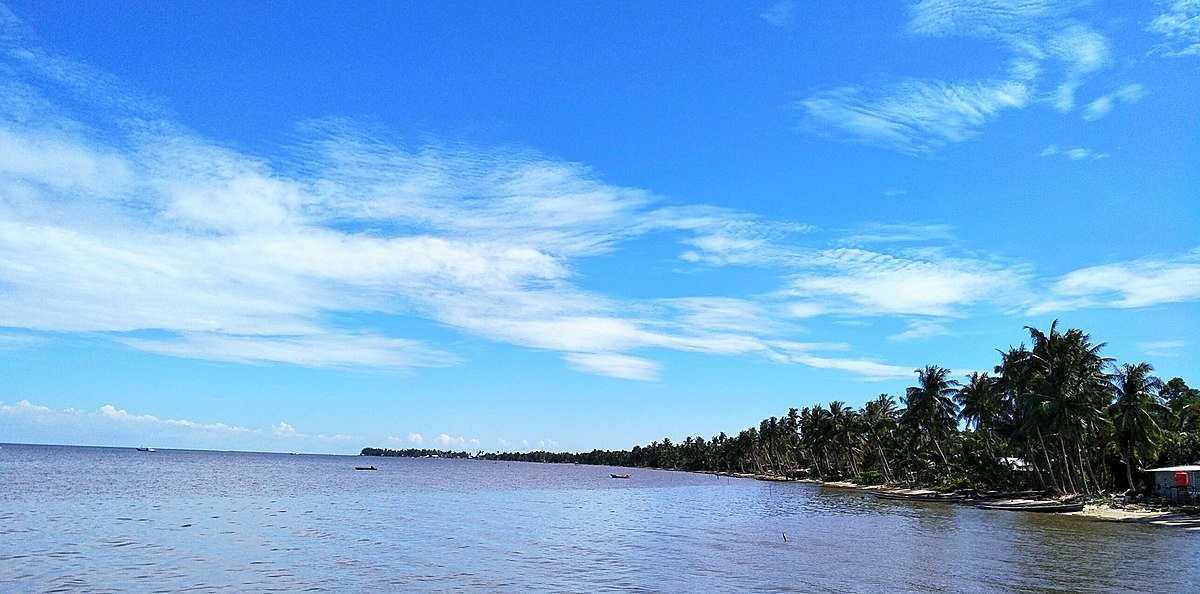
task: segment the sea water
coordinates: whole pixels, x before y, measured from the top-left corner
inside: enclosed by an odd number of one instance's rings
[[[1170,528],[1105,522],[1080,517],[984,510],[937,503],[881,502],[860,491],[652,470],[461,460],[157,450],[4,444],[0,452],[0,592],[872,592],[1192,592],[1200,581],[1200,534]],[[371,464],[377,471],[355,471]]]

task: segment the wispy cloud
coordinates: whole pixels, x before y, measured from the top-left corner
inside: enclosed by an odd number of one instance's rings
[[[919,35],[947,37],[957,36],[1002,40],[1019,44],[1029,31],[1029,23],[1062,18],[1077,8],[1087,3],[1087,0],[920,0],[909,5],[910,20],[905,28],[908,32]]]
[[[435,440],[438,445],[444,447],[466,447],[474,449],[480,447],[480,440],[472,438],[470,439],[459,436],[451,436],[445,433],[438,435]]]
[[[362,438],[346,435],[306,434],[285,422],[263,429],[218,423],[203,423],[185,419],[161,419],[153,415],[133,413],[109,404],[94,410],[65,409],[57,410],[22,400],[14,404],[0,403],[0,427],[10,439],[26,439],[22,433],[36,427],[37,440],[53,439],[58,443],[79,443],[80,436],[88,435],[89,443],[80,445],[98,445],[147,444],[162,447],[211,447],[215,443],[229,448],[283,451],[306,449],[317,451],[341,450]]]
[[[1200,56],[1200,0],[1158,0],[1157,4],[1161,7],[1162,12],[1153,19],[1146,29],[1163,36],[1164,40],[1156,50],[1166,55],[1179,56]]]
[[[1130,84],[1124,86],[1116,91],[1102,96],[1092,101],[1085,108],[1082,116],[1085,121],[1093,121],[1107,116],[1117,103],[1133,103],[1138,101],[1146,95],[1143,86],[1139,84]]]
[[[910,154],[926,154],[952,143],[962,142],[974,136],[984,124],[993,119],[1003,110],[1023,107],[1029,99],[1029,88],[1020,80],[995,80],[978,83],[950,83],[934,80],[909,79],[881,89],[863,89],[845,87],[822,92],[800,101],[798,106],[804,111],[806,127],[833,138],[879,146]]]
[[[1149,355],[1157,357],[1171,357],[1178,356],[1181,352],[1186,350],[1191,344],[1187,341],[1183,340],[1160,340],[1140,343],[1136,345]]]
[[[1193,252],[1170,260],[1143,260],[1102,265],[1069,272],[1053,284],[1046,299],[1030,308],[1029,314],[1040,314],[1095,307],[1118,308],[1138,308],[1165,304],[1200,300],[1200,253]]]
[[[795,2],[791,0],[783,0],[776,3],[758,15],[764,21],[774,26],[782,27],[790,25],[795,21]]]
[[[1045,45],[1047,51],[1064,64],[1066,77],[1058,86],[1055,93],[1054,106],[1059,112],[1069,112],[1075,108],[1075,93],[1091,74],[1108,66],[1111,60],[1109,47],[1106,39],[1100,34],[1085,26],[1077,24],[1068,27],[1050,39]]]
[[[10,46],[26,74],[0,89],[0,236],[0,326],[54,333],[91,333],[143,351],[172,356],[248,363],[401,370],[463,363],[459,355],[410,334],[406,327],[365,322],[360,314],[421,318],[472,336],[561,354],[571,369],[632,380],[655,380],[662,366],[637,351],[657,348],[716,354],[756,354],[782,361],[773,346],[781,315],[743,298],[617,299],[581,288],[575,270],[579,260],[611,253],[625,242],[656,234],[680,242],[683,261],[700,266],[792,266],[806,252],[792,241],[813,229],[803,224],[765,222],[746,213],[708,206],[669,206],[645,190],[604,183],[584,165],[561,161],[528,150],[429,145],[413,148],[340,120],[309,121],[298,127],[297,141],[270,159],[225,148],[163,118],[68,60]],[[64,90],[79,110],[58,109],[56,99]]]
[[[1060,148],[1054,144],[1040,151],[1040,156],[1045,157],[1061,156],[1075,161],[1090,160],[1096,160],[1108,157],[1108,154],[1094,151],[1080,147],[1068,148]]]
[[[904,331],[888,337],[890,340],[900,342],[923,340],[936,336],[946,335],[950,333],[945,324],[941,321],[929,319],[917,319],[908,321],[908,328]]]
[[[1084,0],[924,0],[911,3],[905,32],[921,37],[966,39],[976,43],[998,44],[1009,56],[1008,66],[1001,72],[985,71],[975,78],[963,78],[953,82],[933,78],[911,77],[884,85],[848,86],[815,93],[797,104],[804,114],[803,128],[837,140],[867,144],[921,156],[974,137],[1006,110],[1024,109],[1032,105],[1048,105],[1063,113],[1075,111],[1079,90],[1114,63],[1112,46],[1107,37],[1075,14],[1090,3]],[[1106,116],[1116,101],[1132,101],[1134,84],[1087,103],[1085,120]]]
[[[844,349],[844,345],[831,345],[796,343],[779,343],[780,352],[789,360],[820,369],[827,369],[851,372],[871,381],[879,381],[911,377],[912,370],[907,367],[887,364],[867,358],[837,357],[814,354],[823,351]]]
[[[848,248],[824,251],[810,263],[814,269],[796,275],[782,294],[819,312],[852,315],[904,315],[949,316],[962,315],[964,308],[977,304],[1002,301],[1022,291],[1027,276],[1016,267],[1006,267],[976,260],[953,258],[904,258],[866,250]]]
[[[898,224],[877,224],[863,226],[853,230],[853,234],[841,240],[842,244],[856,246],[868,244],[883,244],[917,242],[922,242],[951,239],[953,235],[953,226],[945,224],[924,224],[920,223]]]

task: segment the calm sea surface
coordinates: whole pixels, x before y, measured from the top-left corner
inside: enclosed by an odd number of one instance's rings
[[[305,592],[1006,592],[1195,592],[1200,579],[1200,535],[1170,529],[946,505],[878,502],[861,492],[792,483],[772,483],[676,472],[499,462],[243,453],[13,445],[0,446],[0,592]],[[632,474],[629,480],[611,480],[609,471]],[[379,471],[357,472],[353,466],[370,464]]]

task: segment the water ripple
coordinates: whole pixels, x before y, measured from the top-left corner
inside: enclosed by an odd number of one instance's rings
[[[1164,590],[1185,591],[1200,578],[1192,560],[1200,550],[1199,540],[1183,532],[950,506],[879,502],[861,492],[799,484],[717,479],[707,475],[633,470],[630,481],[610,481],[607,468],[441,460],[378,460],[378,473],[353,473],[354,457],[159,451],[154,457],[101,448],[4,448],[0,475],[26,477],[27,493],[0,492],[0,591],[39,592],[191,591],[518,592],[904,592],[1029,593],[1140,591],[1149,582]]]

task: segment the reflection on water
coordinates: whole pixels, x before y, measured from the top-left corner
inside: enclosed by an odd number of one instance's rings
[[[199,452],[5,445],[0,452],[0,591],[47,592],[175,591],[568,592],[1066,592],[1191,591],[1200,574],[1192,560],[1200,550],[1200,539],[1182,531],[1058,516],[983,510],[935,503],[879,502],[859,491],[634,469],[630,480],[610,480],[610,468],[453,460],[371,459],[378,472],[354,472],[358,457]]]

